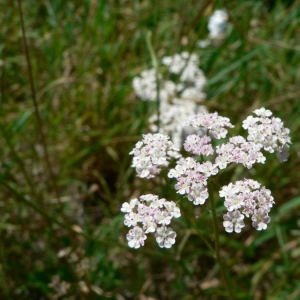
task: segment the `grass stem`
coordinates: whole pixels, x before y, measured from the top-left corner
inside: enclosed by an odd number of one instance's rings
[[[49,157],[48,149],[42,121],[39,110],[34,83],[32,70],[27,41],[25,29],[23,13],[22,9],[21,0],[18,0],[18,6],[22,32],[23,45],[24,49],[28,72],[31,91],[32,98],[34,106],[34,109],[38,125],[39,134],[41,143],[43,147],[45,160],[47,167],[53,186],[55,193],[60,205],[62,214],[64,214],[63,206],[60,200],[60,193]]]

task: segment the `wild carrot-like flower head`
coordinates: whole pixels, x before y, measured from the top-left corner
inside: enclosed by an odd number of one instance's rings
[[[127,234],[128,245],[133,248],[138,248],[144,245],[144,241],[147,237],[146,234],[151,233],[155,233],[156,240],[160,247],[170,248],[175,242],[176,233],[170,227],[166,227],[171,223],[171,218],[177,218],[181,216],[180,210],[173,201],[168,201],[165,199],[159,199],[158,196],[151,194],[141,196],[137,199],[132,199],[129,203],[125,202],[122,206],[121,211],[125,213],[125,219],[124,224],[129,227],[133,227]]]

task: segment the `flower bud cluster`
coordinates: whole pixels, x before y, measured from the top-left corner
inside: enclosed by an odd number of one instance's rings
[[[276,152],[278,159],[282,162],[287,161],[288,156],[289,144],[291,144],[290,134],[290,130],[284,127],[282,120],[278,118],[272,117],[272,111],[261,108],[254,111],[257,117],[249,116],[247,119],[243,121],[243,128],[248,130],[248,135],[247,140],[253,142],[258,146],[271,153]]]
[[[181,157],[179,150],[170,140],[169,142],[169,137],[162,134],[156,133],[158,134],[149,134],[143,135],[143,140],[136,143],[135,148],[128,154],[134,155],[133,160],[132,167],[136,167],[137,176],[143,178],[151,178],[160,173],[162,167],[168,166],[170,158],[177,158]]]
[[[146,234],[151,233],[155,233],[155,237],[157,242],[160,247],[170,248],[175,242],[176,234],[171,227],[166,226],[170,224],[172,217],[176,218],[180,217],[180,210],[173,201],[168,201],[165,199],[159,199],[158,196],[152,194],[142,195],[139,199],[132,199],[129,203],[125,202],[122,206],[121,211],[125,213],[125,219],[124,224],[129,227],[133,227],[128,233],[126,237],[128,241],[129,246],[133,248],[138,248],[143,245],[147,237]],[[141,227],[137,225],[141,223]]]
[[[270,221],[269,212],[274,203],[273,198],[270,191],[256,181],[249,179],[244,179],[244,180],[235,182],[223,187],[219,193],[220,197],[226,198],[224,204],[228,211],[223,217],[224,220],[223,225],[227,232],[234,232],[240,233],[242,229],[245,225],[243,220],[246,215],[246,217],[251,217],[253,227],[259,230],[263,230],[267,228],[267,225]]]

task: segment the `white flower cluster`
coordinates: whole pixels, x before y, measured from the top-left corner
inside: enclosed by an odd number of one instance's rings
[[[209,178],[233,163],[240,164],[249,169],[256,163],[265,163],[266,159],[262,153],[263,149],[272,153],[276,151],[280,161],[287,161],[289,145],[291,141],[288,129],[283,126],[283,122],[278,118],[272,117],[272,111],[262,108],[254,111],[257,117],[250,116],[243,123],[243,127],[248,130],[247,140],[241,136],[232,136],[227,143],[218,143],[214,150],[211,138],[220,139],[225,138],[229,128],[233,127],[228,118],[222,117],[217,114],[201,113],[189,117],[186,124],[201,129],[204,135],[190,134],[184,142],[184,149],[197,157],[182,157],[179,153],[177,148],[169,141],[169,137],[162,134],[144,135],[143,141],[137,143],[131,154],[134,154],[133,165],[136,169],[139,177],[151,178],[160,171],[161,166],[167,166],[171,157],[176,158],[176,165],[168,171],[168,178],[176,178],[175,188],[180,195],[184,195],[196,205],[204,204],[209,195],[207,187]],[[220,196],[225,198],[224,204],[228,211],[224,216],[223,224],[227,232],[240,232],[244,225],[244,217],[251,217],[253,227],[259,230],[265,229],[270,221],[269,212],[274,203],[271,192],[254,180],[245,179],[223,187],[220,192]],[[175,236],[174,232],[164,227],[155,233],[158,239],[163,231],[165,236]],[[139,241],[145,238],[140,228],[134,228],[128,239],[129,241],[131,235],[139,237]],[[150,231],[145,224],[143,230]],[[125,225],[129,222],[126,218]]]
[[[265,151],[272,153],[276,150],[278,159],[282,162],[287,161],[288,156],[289,144],[291,144],[290,133],[290,129],[284,128],[282,120],[279,118],[272,117],[272,111],[261,108],[254,111],[257,117],[249,116],[243,123],[243,128],[248,130],[248,135],[247,140],[253,142],[261,148],[264,148]]]
[[[141,72],[141,74],[133,79],[133,87],[136,95],[140,98],[145,101],[156,101],[158,97],[157,96],[157,80],[161,81],[162,77],[159,73],[156,79],[156,73],[155,69],[148,69],[150,70],[145,70]],[[166,81],[163,85],[159,90],[159,99],[162,101],[167,101],[170,96],[174,93],[176,88],[175,84],[171,81]]]
[[[232,128],[234,127],[230,122],[229,118],[219,116],[217,112],[213,113],[205,113],[203,112],[196,115],[190,116],[187,122],[186,121],[186,125],[190,125],[197,128],[199,127],[207,134],[208,130],[212,136],[217,139],[225,138],[228,132],[226,128],[227,127]]]
[[[176,91],[180,93],[180,98],[185,99],[192,101],[199,99],[205,99],[206,96],[203,92],[206,82],[206,78],[202,70],[198,67],[199,63],[198,57],[194,54],[190,54],[185,52],[168,57],[163,57],[162,62],[168,69],[170,73],[174,74],[179,75],[179,82],[176,86]]]
[[[208,197],[208,192],[206,187],[209,177],[217,174],[220,170],[224,169],[231,163],[237,163],[242,164],[249,169],[256,163],[265,163],[265,158],[260,151],[261,147],[253,142],[248,142],[241,136],[235,136],[229,139],[229,142],[221,144],[216,146],[216,151],[214,151],[209,134],[218,139],[225,138],[228,132],[227,127],[232,128],[233,126],[228,118],[221,117],[217,113],[211,114],[206,114],[202,113],[190,117],[187,124],[196,127],[200,127],[206,135],[200,137],[194,134],[187,137],[184,146],[185,150],[199,156],[207,156],[215,154],[214,162],[206,161],[201,163],[190,157],[178,160],[175,168],[170,170],[168,174],[168,178],[176,178],[177,182],[175,188],[179,194],[186,194],[189,200],[196,204],[203,204]]]
[[[172,217],[176,218],[180,217],[180,210],[173,201],[168,201],[165,199],[159,199],[158,196],[152,194],[142,195],[139,199],[132,199],[129,203],[125,202],[122,206],[121,211],[125,213],[125,220],[124,224],[129,227],[133,227],[128,233],[126,237],[128,241],[129,246],[133,248],[139,248],[140,246],[144,246],[144,241],[147,238],[146,234],[151,233],[155,233],[155,237],[158,244],[161,248],[170,248],[175,243],[176,233],[169,227],[166,226],[170,224]],[[138,226],[138,223],[141,223],[142,227]]]
[[[187,52],[183,52],[172,56],[167,56],[162,58],[162,63],[166,68],[169,75],[174,74],[177,79],[171,80],[165,80],[161,74],[156,74],[154,69],[144,71],[137,77],[133,78],[133,87],[136,95],[145,101],[154,101],[159,100],[159,120],[157,114],[153,114],[149,119],[151,132],[159,132],[170,136],[174,144],[179,148],[182,143],[182,137],[188,133],[184,128],[184,122],[181,121],[185,119],[190,115],[194,114],[200,111],[206,111],[205,107],[197,105],[197,101],[205,99],[204,87],[206,83],[206,79],[202,70],[198,67],[199,63],[198,57],[194,54],[190,54]],[[156,82],[159,81],[159,90]],[[157,125],[159,122],[159,129]],[[158,90],[159,94],[157,95]]]
[[[168,166],[169,160],[172,158],[177,158],[181,157],[179,150],[170,140],[169,142],[169,137],[159,133],[157,134],[149,134],[143,135],[143,140],[136,143],[135,148],[128,154],[134,155],[133,160],[132,167],[136,167],[137,176],[143,178],[152,178],[161,171],[161,167],[165,167]]]
[[[221,144],[216,147],[216,152],[218,155],[216,158],[216,163],[220,169],[226,168],[229,163],[238,163],[242,164],[249,169],[253,166],[254,163],[264,163],[266,159],[260,151],[261,148],[256,143],[252,142],[248,142],[241,136],[235,136],[230,138],[228,143]]]
[[[192,201],[196,205],[203,204],[208,197],[208,191],[206,187],[207,185],[207,181],[209,177],[218,173],[217,166],[208,161],[201,164],[191,157],[179,159],[175,168],[170,170],[168,174],[168,178],[177,178],[177,183],[175,184],[175,188],[177,191],[177,193],[184,195],[184,194],[188,195],[188,200]]]
[[[245,179],[242,181],[238,181],[233,184],[231,183],[228,185],[223,187],[219,193],[220,197],[226,198],[224,204],[228,211],[228,213],[223,216],[224,221],[223,224],[227,232],[233,232],[240,233],[242,228],[245,226],[243,219],[251,216],[253,227],[259,230],[263,230],[267,228],[267,225],[270,221],[269,212],[274,203],[270,190],[269,190],[262,186],[256,181],[249,179]]]

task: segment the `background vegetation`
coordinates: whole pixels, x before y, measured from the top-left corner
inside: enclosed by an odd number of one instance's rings
[[[258,232],[249,226],[240,234],[227,234],[222,226],[222,201],[218,200],[221,252],[236,299],[300,299],[300,202],[299,187],[300,165],[300,145],[299,141],[300,119],[299,65],[300,57],[300,1],[208,1],[172,0],[158,1],[94,0],[74,1],[68,0],[22,1],[23,13],[38,107],[41,123],[37,119],[31,92],[28,69],[23,48],[18,2],[0,0],[1,37],[0,42],[0,184],[0,299],[227,299],[226,292],[220,280],[220,273],[213,254],[202,239],[213,240],[209,207],[195,208],[188,200],[182,207],[184,216],[174,223],[178,233],[177,242],[171,250],[160,249],[152,238],[148,238],[145,248],[137,250],[128,249],[125,237],[127,230],[123,224],[123,215],[119,211],[122,203],[141,194],[151,192],[177,199],[170,187],[161,186],[158,182],[137,180],[128,154],[143,133],[147,133],[147,118],[154,108],[136,98],[131,85],[132,79],[142,70],[151,67],[151,60],[145,38],[147,32],[152,31],[152,42],[157,58],[187,50],[199,54],[202,68],[208,79],[207,90],[207,106],[211,112],[216,110],[222,115],[231,118],[233,124],[240,124],[251,111],[262,106],[271,109],[291,130],[293,144],[289,161],[281,165],[274,155],[269,155],[266,165],[256,166],[251,172],[238,167],[220,178],[219,184],[226,184],[233,178],[248,176],[260,182],[272,191],[276,204],[271,213],[272,220],[266,231]],[[207,20],[214,10],[225,7],[230,15],[231,32],[220,47],[196,48],[197,40],[207,38]],[[237,126],[232,132],[239,133],[242,127]]]

